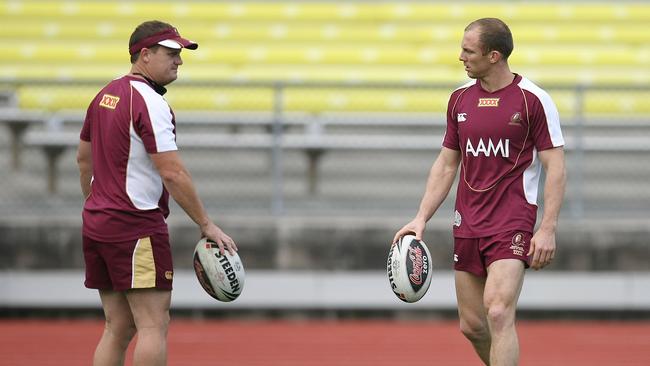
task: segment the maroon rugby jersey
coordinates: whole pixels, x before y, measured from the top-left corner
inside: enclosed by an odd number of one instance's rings
[[[83,234],[95,240],[108,242],[125,241],[167,231],[166,218],[169,213],[168,204],[168,194],[148,154],[176,150],[174,115],[164,98],[153,89],[145,80],[127,75],[112,81],[99,92],[88,108],[80,138],[91,143],[93,167],[93,173],[91,193],[84,206],[83,215]]]
[[[483,237],[511,230],[532,231],[536,222],[538,189],[541,166],[536,152],[564,145],[557,108],[547,93],[527,79],[517,74],[512,83],[504,88],[491,93],[483,89],[478,80],[470,82],[453,92],[449,101],[447,115],[447,129],[442,146],[461,151],[461,168],[457,193],[454,223],[454,236],[466,238]]]

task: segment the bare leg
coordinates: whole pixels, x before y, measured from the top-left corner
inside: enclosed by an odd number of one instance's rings
[[[457,271],[455,273],[456,292],[460,322],[461,331],[472,344],[478,355],[485,365],[489,365],[490,356],[491,340],[489,328],[487,319],[486,310],[483,304],[484,290],[486,279],[467,272]]]
[[[93,362],[93,366],[120,366],[124,365],[125,355],[126,350],[135,333],[136,329],[130,309],[124,293],[107,290],[99,290],[106,321],[104,331],[95,351]]]
[[[504,259],[492,263],[488,268],[488,277],[485,285],[484,300],[484,305],[487,310],[487,318],[492,341],[490,356],[490,366],[517,366],[519,361],[519,344],[515,326],[516,310],[517,302],[522,288],[524,275],[524,266],[521,261],[514,259]]]
[[[171,291],[152,289],[127,290],[127,297],[138,333],[138,338],[134,353],[134,366],[164,366],[167,362],[167,334],[170,317],[169,312],[171,297]]]

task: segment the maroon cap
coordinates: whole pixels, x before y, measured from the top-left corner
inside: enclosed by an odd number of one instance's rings
[[[177,49],[185,48],[193,50],[197,49],[198,45],[197,43],[181,37],[176,28],[169,28],[144,38],[129,47],[129,53],[132,55],[141,51],[141,49],[150,47],[156,45],[161,45],[168,48]]]

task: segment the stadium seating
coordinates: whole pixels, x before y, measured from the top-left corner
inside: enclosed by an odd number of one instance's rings
[[[512,28],[515,38],[515,50],[510,61],[512,69],[540,84],[554,97],[564,123],[570,126],[580,120],[588,125],[597,119],[613,122],[646,120],[649,112],[650,54],[650,4],[639,2],[594,3],[466,2],[367,2],[345,1],[212,2],[202,1],[177,2],[141,1],[137,2],[31,1],[0,1],[0,103],[26,111],[84,110],[100,86],[129,70],[127,40],[135,25],[147,19],[159,19],[173,23],[184,35],[197,41],[201,46],[197,51],[183,52],[184,64],[179,71],[181,76],[166,96],[177,112],[272,113],[278,106],[282,112],[319,116],[329,113],[347,113],[356,117],[361,113],[381,113],[424,114],[437,121],[444,115],[450,90],[464,82],[466,77],[458,58],[463,28],[469,21],[486,16],[502,17]]]
[[[78,288],[82,265],[79,211],[82,203],[75,157],[84,110],[102,84],[129,71],[127,40],[135,25],[152,18],[170,22],[201,45],[197,51],[184,51],[180,77],[165,96],[176,112],[179,148],[207,210],[238,243],[253,281],[275,274],[297,279],[315,269],[333,276],[367,276],[366,271],[384,270],[387,240],[417,209],[431,165],[445,131],[444,115],[450,91],[467,79],[458,59],[463,28],[471,20],[488,15],[502,18],[510,24],[516,39],[511,68],[546,88],[559,108],[566,142],[568,185],[558,236],[559,255],[548,277],[535,276],[532,280],[567,282],[568,271],[601,271],[577,275],[589,279],[602,304],[578,291],[563,302],[592,310],[598,306],[647,309],[639,272],[648,270],[648,217],[650,172],[639,163],[650,151],[650,2],[528,2],[518,1],[458,2],[325,0],[319,1],[159,1],[0,0],[0,122],[8,127],[0,137],[0,164],[8,173],[0,177],[1,224],[5,288],[18,288],[27,274],[57,282],[65,275],[72,287]],[[439,283],[452,283],[444,273],[452,268],[450,227],[455,195],[454,189],[428,226],[425,240],[430,243]],[[169,223],[180,289],[189,288],[191,255],[198,231],[173,203]],[[75,309],[98,305],[59,295],[51,304],[27,293],[25,306],[38,309],[58,304]],[[620,270],[615,286],[636,290],[632,299],[597,292],[596,282],[613,283],[610,271]],[[306,277],[317,289],[297,287],[335,307],[343,303],[326,295],[321,277]],[[557,293],[543,287],[534,306],[556,306]],[[214,307],[191,296],[181,296],[175,307]],[[378,306],[373,296],[363,297],[362,302],[348,301],[353,306]],[[269,303],[262,292],[251,291],[257,307]],[[10,290],[6,298],[27,292]],[[283,307],[294,299],[269,306]],[[455,306],[452,289],[448,307]],[[282,137],[268,133],[282,130]]]
[[[533,73],[542,84],[605,84],[642,82],[650,78],[650,38],[644,27],[650,18],[650,5],[639,3],[598,4],[464,3],[366,3],[344,2],[305,3],[297,2],[249,3],[230,2],[216,3],[198,1],[179,4],[154,2],[116,3],[62,1],[5,1],[0,8],[2,23],[0,53],[1,77],[6,80],[29,78],[62,80],[93,79],[103,81],[125,72],[126,41],[133,27],[146,16],[170,21],[203,45],[198,51],[185,54],[187,63],[182,70],[191,78],[225,81],[293,80],[370,81],[406,82],[421,81],[458,83],[464,76],[458,65],[457,57],[462,29],[468,21],[488,14],[504,18],[511,26],[516,36],[516,49],[511,62],[514,69]],[[635,67],[635,76],[619,71],[609,78],[611,67]]]
[[[429,112],[439,116],[445,113],[448,100],[448,89],[412,90],[407,89],[333,88],[318,88],[288,87],[283,94],[283,110],[287,112],[305,112],[320,113],[329,111],[336,112]],[[178,110],[261,111],[273,111],[274,91],[271,84],[267,87],[244,88],[192,86],[176,86],[169,91],[165,98]],[[17,93],[20,108],[53,111],[64,109],[86,109],[97,88],[93,86],[78,86],[65,88],[55,85],[35,84],[18,88]],[[600,90],[584,92],[584,116],[589,117],[640,117],[650,115],[650,91],[619,91],[615,93]],[[561,114],[569,118],[575,116],[578,107],[575,92],[562,90],[550,90]]]
[[[4,1],[4,6],[0,11],[2,15],[79,17],[96,19],[108,17],[139,18],[144,14],[156,18],[169,18],[173,17],[202,20],[222,20],[242,18],[257,21],[261,20],[298,19],[311,21],[334,20],[371,21],[463,20],[469,18],[476,18],[491,14],[497,17],[518,19],[522,21],[529,21],[539,19],[601,21],[614,19],[622,21],[647,20],[650,11],[646,5],[641,3],[596,4],[588,3],[551,4],[533,3],[514,4],[507,2],[461,3],[417,3],[327,2],[305,3],[294,1],[268,3],[264,2],[241,3],[237,1],[214,3],[200,1],[178,4],[153,1],[131,2],[121,1],[109,3],[105,2],[59,1]]]
[[[193,53],[188,52],[182,56],[191,64],[225,64],[236,65],[252,63],[277,64],[339,64],[426,65],[431,63],[454,66],[459,64],[457,57],[457,45],[442,47],[435,45],[414,45],[402,44],[360,45],[355,42],[344,44],[331,43],[323,45],[252,43],[253,44],[227,43],[223,42],[213,49],[201,48]],[[626,66],[646,66],[650,58],[650,46],[633,46],[593,45],[586,49],[577,48],[573,45],[545,45],[529,49],[525,49],[513,54],[510,62],[515,65],[533,65],[580,66],[603,65]],[[0,47],[4,59],[16,63],[42,62],[46,60],[52,63],[63,63],[104,62],[119,63],[125,61],[125,42],[117,43],[113,41],[100,43],[46,40],[28,42],[24,41],[4,42]]]

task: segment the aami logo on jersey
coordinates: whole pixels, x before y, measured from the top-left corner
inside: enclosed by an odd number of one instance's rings
[[[111,109],[115,109],[120,99],[119,97],[107,94],[104,94],[99,104],[102,108],[103,107]]]
[[[488,138],[486,143],[481,137],[477,142],[473,143],[468,137],[466,144],[465,152],[466,156],[470,154],[475,157],[478,157],[479,155],[483,155],[487,157],[494,156],[500,156],[505,158],[509,158],[509,139],[501,139],[494,141]]]
[[[479,98],[478,103],[478,107],[498,107],[500,98]]]

